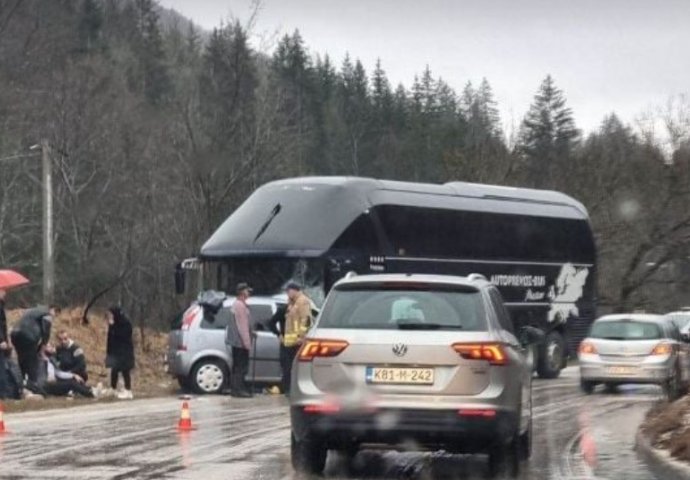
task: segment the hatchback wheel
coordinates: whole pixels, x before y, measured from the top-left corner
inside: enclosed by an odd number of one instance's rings
[[[588,395],[592,394],[593,393],[596,386],[596,383],[591,381],[581,380],[580,383],[580,387],[583,392]]]
[[[291,461],[294,470],[300,473],[304,473],[314,475],[322,473],[325,467],[327,455],[327,450],[323,443],[307,440],[297,440],[293,434],[291,434]]]
[[[220,393],[224,387],[227,375],[226,370],[221,360],[211,359],[199,361],[195,366],[191,375],[191,383],[194,389],[197,393],[208,394],[213,394]]]
[[[672,376],[668,379],[664,385],[663,389],[666,396],[669,402],[672,402],[679,398],[680,394],[681,387],[680,374],[676,367]]]
[[[546,335],[544,342],[539,350],[539,356],[537,366],[538,375],[542,378],[549,379],[557,378],[560,374],[565,358],[566,349],[564,340],[561,334],[555,330]]]

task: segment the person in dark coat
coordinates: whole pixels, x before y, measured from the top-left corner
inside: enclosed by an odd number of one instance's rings
[[[65,330],[58,331],[58,345],[55,351],[54,357],[60,370],[78,375],[84,382],[88,382],[87,366],[84,351],[78,344],[71,339],[69,335]]]
[[[16,351],[20,369],[23,377],[26,377],[28,382],[35,383],[37,379],[39,356],[41,348],[49,342],[53,319],[57,312],[56,307],[45,308],[44,306],[26,310],[20,319],[18,324],[13,328],[10,335],[12,343]]]
[[[111,388],[115,390],[117,389],[119,375],[122,374],[125,389],[117,395],[119,399],[132,399],[131,380],[130,372],[134,368],[135,364],[134,348],[132,336],[132,326],[129,320],[119,307],[110,307],[108,315],[108,319],[109,325],[107,338],[106,367],[111,368]]]
[[[276,311],[267,324],[270,331],[278,337],[279,341],[279,356],[282,375],[280,387],[283,394],[289,390],[290,374],[290,368],[289,363],[293,360],[288,350],[283,343],[283,334],[285,331],[285,326],[287,309],[287,305],[283,306],[279,306]]]
[[[11,353],[10,340],[8,334],[7,323],[5,311],[5,303],[6,291],[1,289],[0,290],[0,400],[10,398],[10,378],[8,372],[8,361]]]

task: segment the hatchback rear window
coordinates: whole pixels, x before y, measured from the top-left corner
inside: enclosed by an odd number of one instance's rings
[[[590,337],[594,338],[616,340],[650,340],[659,339],[663,336],[662,331],[659,325],[653,323],[622,320],[620,321],[607,321],[594,323],[591,330]]]
[[[335,290],[325,304],[318,326],[322,328],[415,330],[447,330],[478,331],[487,330],[481,294],[476,291],[467,292],[463,291],[406,289],[400,288],[379,290],[369,288],[359,289]]]

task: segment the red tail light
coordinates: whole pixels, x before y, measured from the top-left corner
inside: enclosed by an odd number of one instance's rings
[[[308,339],[302,346],[299,352],[298,357],[299,361],[309,362],[318,357],[334,357],[338,355],[349,346],[348,342],[340,340]]]
[[[339,405],[335,404],[319,404],[315,405],[308,405],[303,408],[304,413],[319,414],[332,414],[339,413],[341,409]]]
[[[508,365],[508,357],[503,345],[498,343],[455,343],[452,347],[462,358],[470,360],[484,360],[493,365]]]
[[[463,417],[469,417],[490,418],[496,418],[496,411],[491,409],[462,409],[458,411],[459,415]]]
[[[581,354],[595,354],[598,352],[597,351],[595,347],[592,343],[585,341],[583,341],[580,345],[578,351]]]

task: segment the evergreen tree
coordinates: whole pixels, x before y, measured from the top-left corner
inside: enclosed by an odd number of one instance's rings
[[[566,105],[566,100],[562,91],[556,87],[552,78],[549,74],[542,83],[527,114],[522,123],[518,148],[524,159],[527,168],[528,182],[537,187],[543,187],[551,184],[554,170],[559,164],[566,162],[571,157],[579,137],[571,111]]]
[[[312,70],[311,60],[298,29],[291,35],[285,35],[279,43],[272,59],[272,68],[275,77],[276,87],[280,92],[281,103],[280,108],[288,123],[289,127],[295,130],[298,144],[296,154],[296,169],[298,173],[303,174],[307,173],[309,169],[306,163],[306,158],[311,140],[312,123],[309,114],[309,96],[311,88]]]
[[[370,104],[367,74],[361,62],[357,60],[353,66],[349,54],[345,56],[341,72],[340,101],[343,118],[347,132],[347,142],[350,160],[349,172],[355,175],[361,174],[360,167],[362,141],[370,121]]]
[[[81,12],[78,27],[80,50],[83,52],[90,52],[102,47],[101,32],[104,20],[102,8],[100,3],[96,0],[84,0],[81,6]]]
[[[159,19],[157,11],[157,3],[153,0],[136,0],[135,5],[137,20],[136,26],[137,36],[135,40],[134,49],[139,59],[139,80],[146,98],[153,104],[158,104],[164,101],[171,92],[171,84],[166,59],[166,54],[162,36],[159,26]]]

